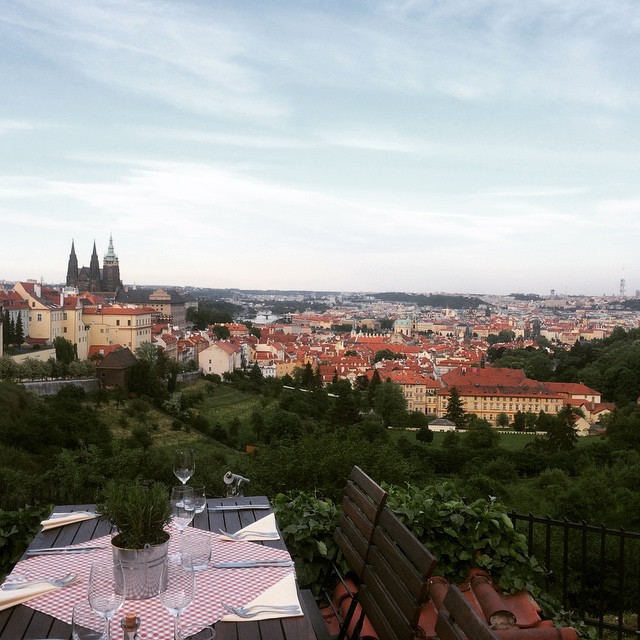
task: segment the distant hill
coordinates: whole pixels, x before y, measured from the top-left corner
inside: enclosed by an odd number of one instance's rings
[[[400,292],[385,292],[383,293],[370,294],[372,298],[387,302],[398,302],[420,306],[425,306],[439,308],[464,309],[470,309],[477,308],[481,305],[486,304],[483,300],[475,297],[458,295],[438,294],[416,294]]]

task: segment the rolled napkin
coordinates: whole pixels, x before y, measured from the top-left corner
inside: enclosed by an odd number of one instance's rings
[[[242,607],[248,607],[256,605],[273,606],[293,605],[298,607],[298,612],[290,613],[286,613],[274,611],[268,611],[260,612],[248,619],[229,613],[222,618],[222,622],[241,622],[249,620],[257,621],[267,619],[287,617],[294,617],[303,615],[300,606],[297,591],[294,573],[289,573],[287,576],[265,591],[260,595],[251,601],[242,605]]]
[[[0,611],[12,607],[42,595],[54,590],[60,588],[48,583],[40,583],[34,585],[16,590],[7,590],[7,591],[0,589]]]
[[[242,533],[242,541],[258,541],[279,540],[280,538],[277,532],[277,527],[274,513],[268,515],[239,530],[235,535]],[[234,539],[221,534],[220,540],[233,541]],[[252,536],[251,533],[255,533],[258,535]],[[274,535],[263,535],[270,533]]]
[[[99,515],[84,511],[77,511],[79,512],[74,512],[61,516],[55,517],[51,517],[41,522],[42,529],[43,531],[57,527],[92,519],[99,517]]]

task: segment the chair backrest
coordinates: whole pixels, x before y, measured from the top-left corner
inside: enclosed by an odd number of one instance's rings
[[[362,576],[374,530],[387,499],[387,492],[358,467],[354,465],[347,482],[337,527],[334,533],[334,539],[350,569],[358,578]]]
[[[486,622],[464,596],[458,587],[454,585],[450,585],[443,601],[444,608],[440,610],[436,622],[435,629],[438,636],[441,640],[497,640],[498,636],[494,634]]]
[[[409,640],[415,637],[422,605],[427,598],[428,590],[428,581],[436,564],[436,560],[426,547],[407,528],[389,508],[384,507],[374,531],[366,565],[362,577],[359,594],[359,601],[365,614],[379,635],[380,640]]]

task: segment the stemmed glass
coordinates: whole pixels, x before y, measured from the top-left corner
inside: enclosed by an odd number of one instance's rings
[[[125,599],[125,592],[124,573],[120,564],[115,563],[111,560],[97,560],[92,563],[90,572],[88,598],[91,608],[107,621],[106,640],[110,640],[111,634],[111,620],[116,612],[122,607]]]
[[[173,471],[175,476],[180,480],[184,486],[193,475],[195,471],[195,461],[193,449],[185,448],[187,449],[179,449],[175,451]]]
[[[172,517],[173,522],[180,532],[180,540],[182,541],[184,530],[194,518],[195,512],[195,498],[193,488],[188,486],[172,487],[170,501],[171,505]]]
[[[170,555],[163,565],[162,572],[159,597],[162,604],[174,618],[174,640],[178,638],[178,629],[179,615],[185,611],[194,598],[195,592],[195,573],[190,566],[191,560],[190,556]]]

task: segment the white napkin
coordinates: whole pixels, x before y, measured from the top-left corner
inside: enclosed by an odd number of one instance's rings
[[[277,532],[275,514],[272,513],[262,518],[243,528],[236,533],[242,532],[248,534],[242,536],[242,541],[256,541],[279,540],[280,538]],[[251,533],[273,533],[273,535],[266,536],[264,535],[260,535],[252,536]],[[219,539],[228,541],[232,541],[235,539],[222,535]]]
[[[92,519],[99,517],[98,515],[80,511],[76,513],[72,513],[68,515],[57,517],[52,517],[41,522],[43,532],[44,531],[53,528],[63,526],[65,525]]]
[[[0,589],[0,611],[22,603],[59,588],[49,583],[39,583],[34,585],[15,590],[4,590]]]
[[[240,622],[250,620],[254,621],[268,619],[286,617],[294,617],[303,615],[298,598],[294,573],[289,573],[286,577],[243,606],[247,607],[253,605],[275,605],[279,606],[284,605],[297,605],[300,611],[299,613],[262,612],[250,618],[245,619],[230,613],[225,615],[221,620],[225,622]]]

